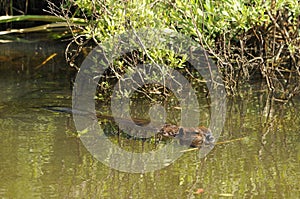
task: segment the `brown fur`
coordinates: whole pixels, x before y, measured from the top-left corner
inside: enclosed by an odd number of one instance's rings
[[[204,142],[209,144],[213,143],[214,140],[211,133],[210,129],[207,128],[202,126],[194,128],[189,127],[182,127],[174,125],[168,124],[166,124],[161,128],[160,133],[164,138],[173,138],[175,137],[179,139],[181,145],[188,145],[192,147],[198,147],[198,148],[202,146]]]

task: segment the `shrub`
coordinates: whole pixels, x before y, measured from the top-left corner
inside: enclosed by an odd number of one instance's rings
[[[300,62],[300,24],[299,20],[300,8],[298,0],[270,0],[266,1],[256,0],[222,0],[218,1],[204,0],[158,0],[154,1],[148,0],[121,0],[117,1],[111,0],[65,0],[62,5],[60,15],[67,19],[71,17],[81,17],[85,18],[87,25],[83,27],[79,27],[82,31],[74,33],[74,39],[79,46],[85,42],[79,42],[78,38],[83,39],[79,41],[93,40],[96,44],[116,34],[119,34],[131,29],[138,29],[142,27],[163,28],[171,29],[192,37],[203,46],[216,62],[222,75],[228,94],[236,94],[240,84],[250,79],[259,78],[267,83],[269,89],[277,94],[276,97],[283,99],[288,99],[299,92]],[[175,68],[186,67],[179,57],[169,52],[159,52],[155,49],[149,49],[156,60],[162,60]]]

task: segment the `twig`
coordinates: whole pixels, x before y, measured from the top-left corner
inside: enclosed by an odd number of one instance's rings
[[[41,67],[51,60],[52,59],[58,54],[56,53],[54,53],[51,55],[40,64],[39,65],[35,67],[35,70],[39,69]]]
[[[243,138],[239,138],[225,141],[219,142],[218,141],[215,145],[225,144],[233,142],[242,140],[246,138],[247,137],[241,137]],[[193,148],[189,149],[180,151],[181,152],[184,153],[182,152],[187,152],[192,151],[199,150],[199,148]]]
[[[239,138],[225,141],[219,142],[218,142],[214,145],[217,145],[229,143],[236,141],[239,141],[244,139],[248,137],[241,137],[243,138]]]

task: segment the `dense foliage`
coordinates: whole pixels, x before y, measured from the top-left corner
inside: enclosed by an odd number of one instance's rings
[[[100,42],[114,35],[133,29],[138,29],[142,27],[165,28],[171,29],[192,37],[204,47],[217,63],[229,94],[235,94],[238,90],[240,84],[250,79],[256,79],[265,80],[270,90],[275,91],[275,97],[282,99],[288,99],[299,92],[300,71],[299,67],[300,63],[300,6],[298,0],[270,0],[266,1],[256,0],[223,0],[219,1],[203,0],[158,0],[154,1],[148,0],[130,0],[126,1],[104,0],[65,0],[61,8],[51,6],[52,12],[66,19],[74,17],[83,17],[86,21],[88,26],[71,26],[82,31],[74,33],[74,42],[81,47],[89,40]],[[173,67],[184,67],[183,63],[178,61],[176,55],[167,52],[159,53],[153,49],[152,54],[155,59],[159,59],[160,56]],[[74,61],[69,57],[69,62]],[[74,56],[71,51],[70,56]]]

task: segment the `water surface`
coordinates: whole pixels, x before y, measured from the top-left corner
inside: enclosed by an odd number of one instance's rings
[[[29,44],[1,44],[1,56],[12,57],[0,62],[0,148],[1,152],[0,177],[0,198],[181,198],[298,198],[300,194],[299,185],[299,167],[300,97],[295,97],[293,101],[285,104],[268,100],[267,95],[258,84],[247,86],[242,97],[237,97],[227,100],[227,116],[225,125],[219,142],[206,158],[199,159],[197,151],[185,152],[179,159],[169,166],[157,171],[141,174],[136,174],[121,172],[110,168],[95,159],[86,149],[79,138],[75,136],[76,131],[70,114],[52,112],[41,107],[48,106],[56,106],[71,107],[71,94],[69,72],[63,56],[65,44],[44,42],[37,42]],[[59,54],[40,68],[34,69],[53,53]],[[142,141],[133,141],[137,143]]]

